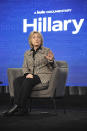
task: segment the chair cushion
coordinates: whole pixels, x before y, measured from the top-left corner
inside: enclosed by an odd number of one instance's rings
[[[48,89],[49,82],[45,83],[40,83],[34,86],[35,87],[31,90],[35,91],[38,91]]]

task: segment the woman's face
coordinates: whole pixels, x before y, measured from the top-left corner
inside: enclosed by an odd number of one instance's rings
[[[38,48],[41,44],[41,38],[39,34],[38,33],[34,33],[32,37],[32,44],[33,46]]]

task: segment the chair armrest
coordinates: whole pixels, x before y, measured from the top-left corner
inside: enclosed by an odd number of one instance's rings
[[[57,61],[57,63],[58,67],[55,68],[52,75],[49,85],[49,89],[53,90],[53,93],[56,88],[56,97],[64,96],[65,92],[65,88],[64,88],[66,83],[68,71],[68,66],[66,62],[64,61]]]
[[[18,77],[23,75],[22,68],[8,68],[7,73],[8,77],[9,89],[10,96],[14,96],[14,90],[13,83],[14,79]]]

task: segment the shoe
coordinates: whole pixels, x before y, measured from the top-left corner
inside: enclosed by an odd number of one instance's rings
[[[15,112],[18,112],[19,106],[15,104],[7,113],[6,115],[9,116],[13,115]]]
[[[0,114],[1,118],[2,117],[6,116],[8,112],[8,110],[6,110],[4,111]]]
[[[7,110],[4,110],[0,115],[1,117],[6,116],[7,116],[7,115],[9,111],[14,105],[14,97],[11,97],[10,100],[10,102],[7,107]]]
[[[13,114],[18,111],[19,107],[19,106],[15,104],[15,105],[8,110],[7,111],[3,111],[1,114],[2,117],[14,115]]]

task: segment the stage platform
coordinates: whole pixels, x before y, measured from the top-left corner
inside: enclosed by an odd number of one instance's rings
[[[30,113],[26,116],[14,116],[1,118],[0,116],[0,130],[16,130],[20,129],[21,131],[24,130],[24,131],[27,130],[35,131],[36,129],[39,130],[43,131],[46,130],[54,130],[52,131],[60,130],[64,130],[66,129],[70,131],[70,130],[74,130],[74,129],[82,131],[87,130],[87,96],[86,94],[82,95],[79,95],[75,87],[75,94],[70,94],[70,90],[68,86],[66,89],[65,96],[61,99],[60,99],[56,97],[56,103],[57,107],[56,114],[52,105],[52,101],[49,99],[33,99],[32,104],[32,112]],[[2,86],[2,91],[0,94],[0,113],[4,110],[9,106],[10,97],[9,92],[6,93],[5,87],[3,88]],[[65,109],[65,114],[64,112]]]

